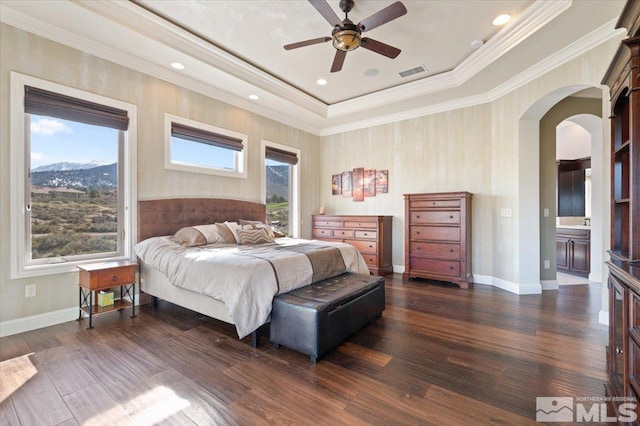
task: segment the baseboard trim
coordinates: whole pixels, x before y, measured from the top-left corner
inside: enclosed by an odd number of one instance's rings
[[[558,290],[559,288],[559,282],[556,280],[541,280],[541,287],[543,291],[550,290]]]
[[[491,276],[474,274],[474,283],[479,284],[490,285],[519,295],[536,294],[540,294],[542,290],[542,286],[539,284],[519,284],[499,278]]]
[[[1,322],[0,323],[0,337],[4,337],[24,332],[46,327],[74,320],[78,318],[78,308],[74,307],[32,316]]]
[[[69,308],[31,316],[0,322],[0,338],[20,333],[34,330],[67,322],[77,320],[79,311],[78,307]],[[139,306],[139,295],[136,293],[136,306]],[[82,312],[83,318],[89,317],[87,313]]]

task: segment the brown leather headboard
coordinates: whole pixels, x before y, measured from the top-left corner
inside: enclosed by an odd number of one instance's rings
[[[138,201],[138,242],[154,236],[172,235],[182,227],[228,221],[237,221],[241,219],[266,221],[266,205],[259,203],[228,199],[196,198],[176,198],[172,199],[148,200]]]

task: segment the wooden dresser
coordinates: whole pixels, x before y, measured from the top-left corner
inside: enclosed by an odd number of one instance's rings
[[[609,289],[609,338],[607,357],[609,379],[605,386],[605,391],[610,407],[610,415],[617,415],[620,424],[636,424],[640,416],[640,348],[640,0],[628,0],[617,23],[616,28],[626,28],[628,38],[623,40],[603,80],[610,90],[611,108],[611,230],[610,259],[607,263],[609,271],[608,283]],[[622,403],[632,403],[634,408],[632,414],[625,410],[624,418],[620,418]]]
[[[364,258],[369,268],[370,273],[377,275],[389,274],[393,272],[392,259],[392,216],[366,216],[344,215],[337,216],[315,215],[312,218],[312,234],[314,239],[329,241],[345,242],[357,248]]]
[[[462,288],[469,289],[473,283],[471,268],[471,206],[472,194],[467,192],[405,194],[405,266],[404,279],[423,278],[456,283]]]

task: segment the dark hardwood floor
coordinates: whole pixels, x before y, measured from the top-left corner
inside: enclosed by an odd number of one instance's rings
[[[95,317],[93,330],[86,330],[87,321],[67,323],[0,339],[0,425],[143,424],[207,425],[222,424],[358,424],[511,425],[536,424],[536,396],[602,397],[606,371],[605,351],[607,327],[596,322],[602,301],[600,285],[567,286],[538,295],[519,296],[487,286],[477,285],[472,291],[422,281],[403,283],[399,274],[386,278],[387,307],[382,317],[313,365],[306,356],[285,348],[274,349],[265,337],[257,350],[251,347],[249,337],[239,341],[233,327],[161,301],[155,313],[148,304],[141,307],[139,317],[131,320],[128,311]]]

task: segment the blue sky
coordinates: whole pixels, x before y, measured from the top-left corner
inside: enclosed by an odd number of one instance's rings
[[[100,161],[111,164],[117,161],[117,154],[118,130],[54,118],[35,115],[31,115],[31,168],[34,169],[40,166],[62,162],[81,163],[88,163],[92,161]],[[232,151],[173,138],[172,142],[173,160],[190,164],[221,168],[228,168],[233,167],[233,155]],[[267,159],[267,165],[277,165],[282,164]],[[159,147],[164,148],[163,144],[159,143]]]
[[[109,164],[116,162],[117,158],[117,130],[54,118],[31,115],[31,169],[44,165],[62,162],[87,163],[93,160],[103,161]]]

